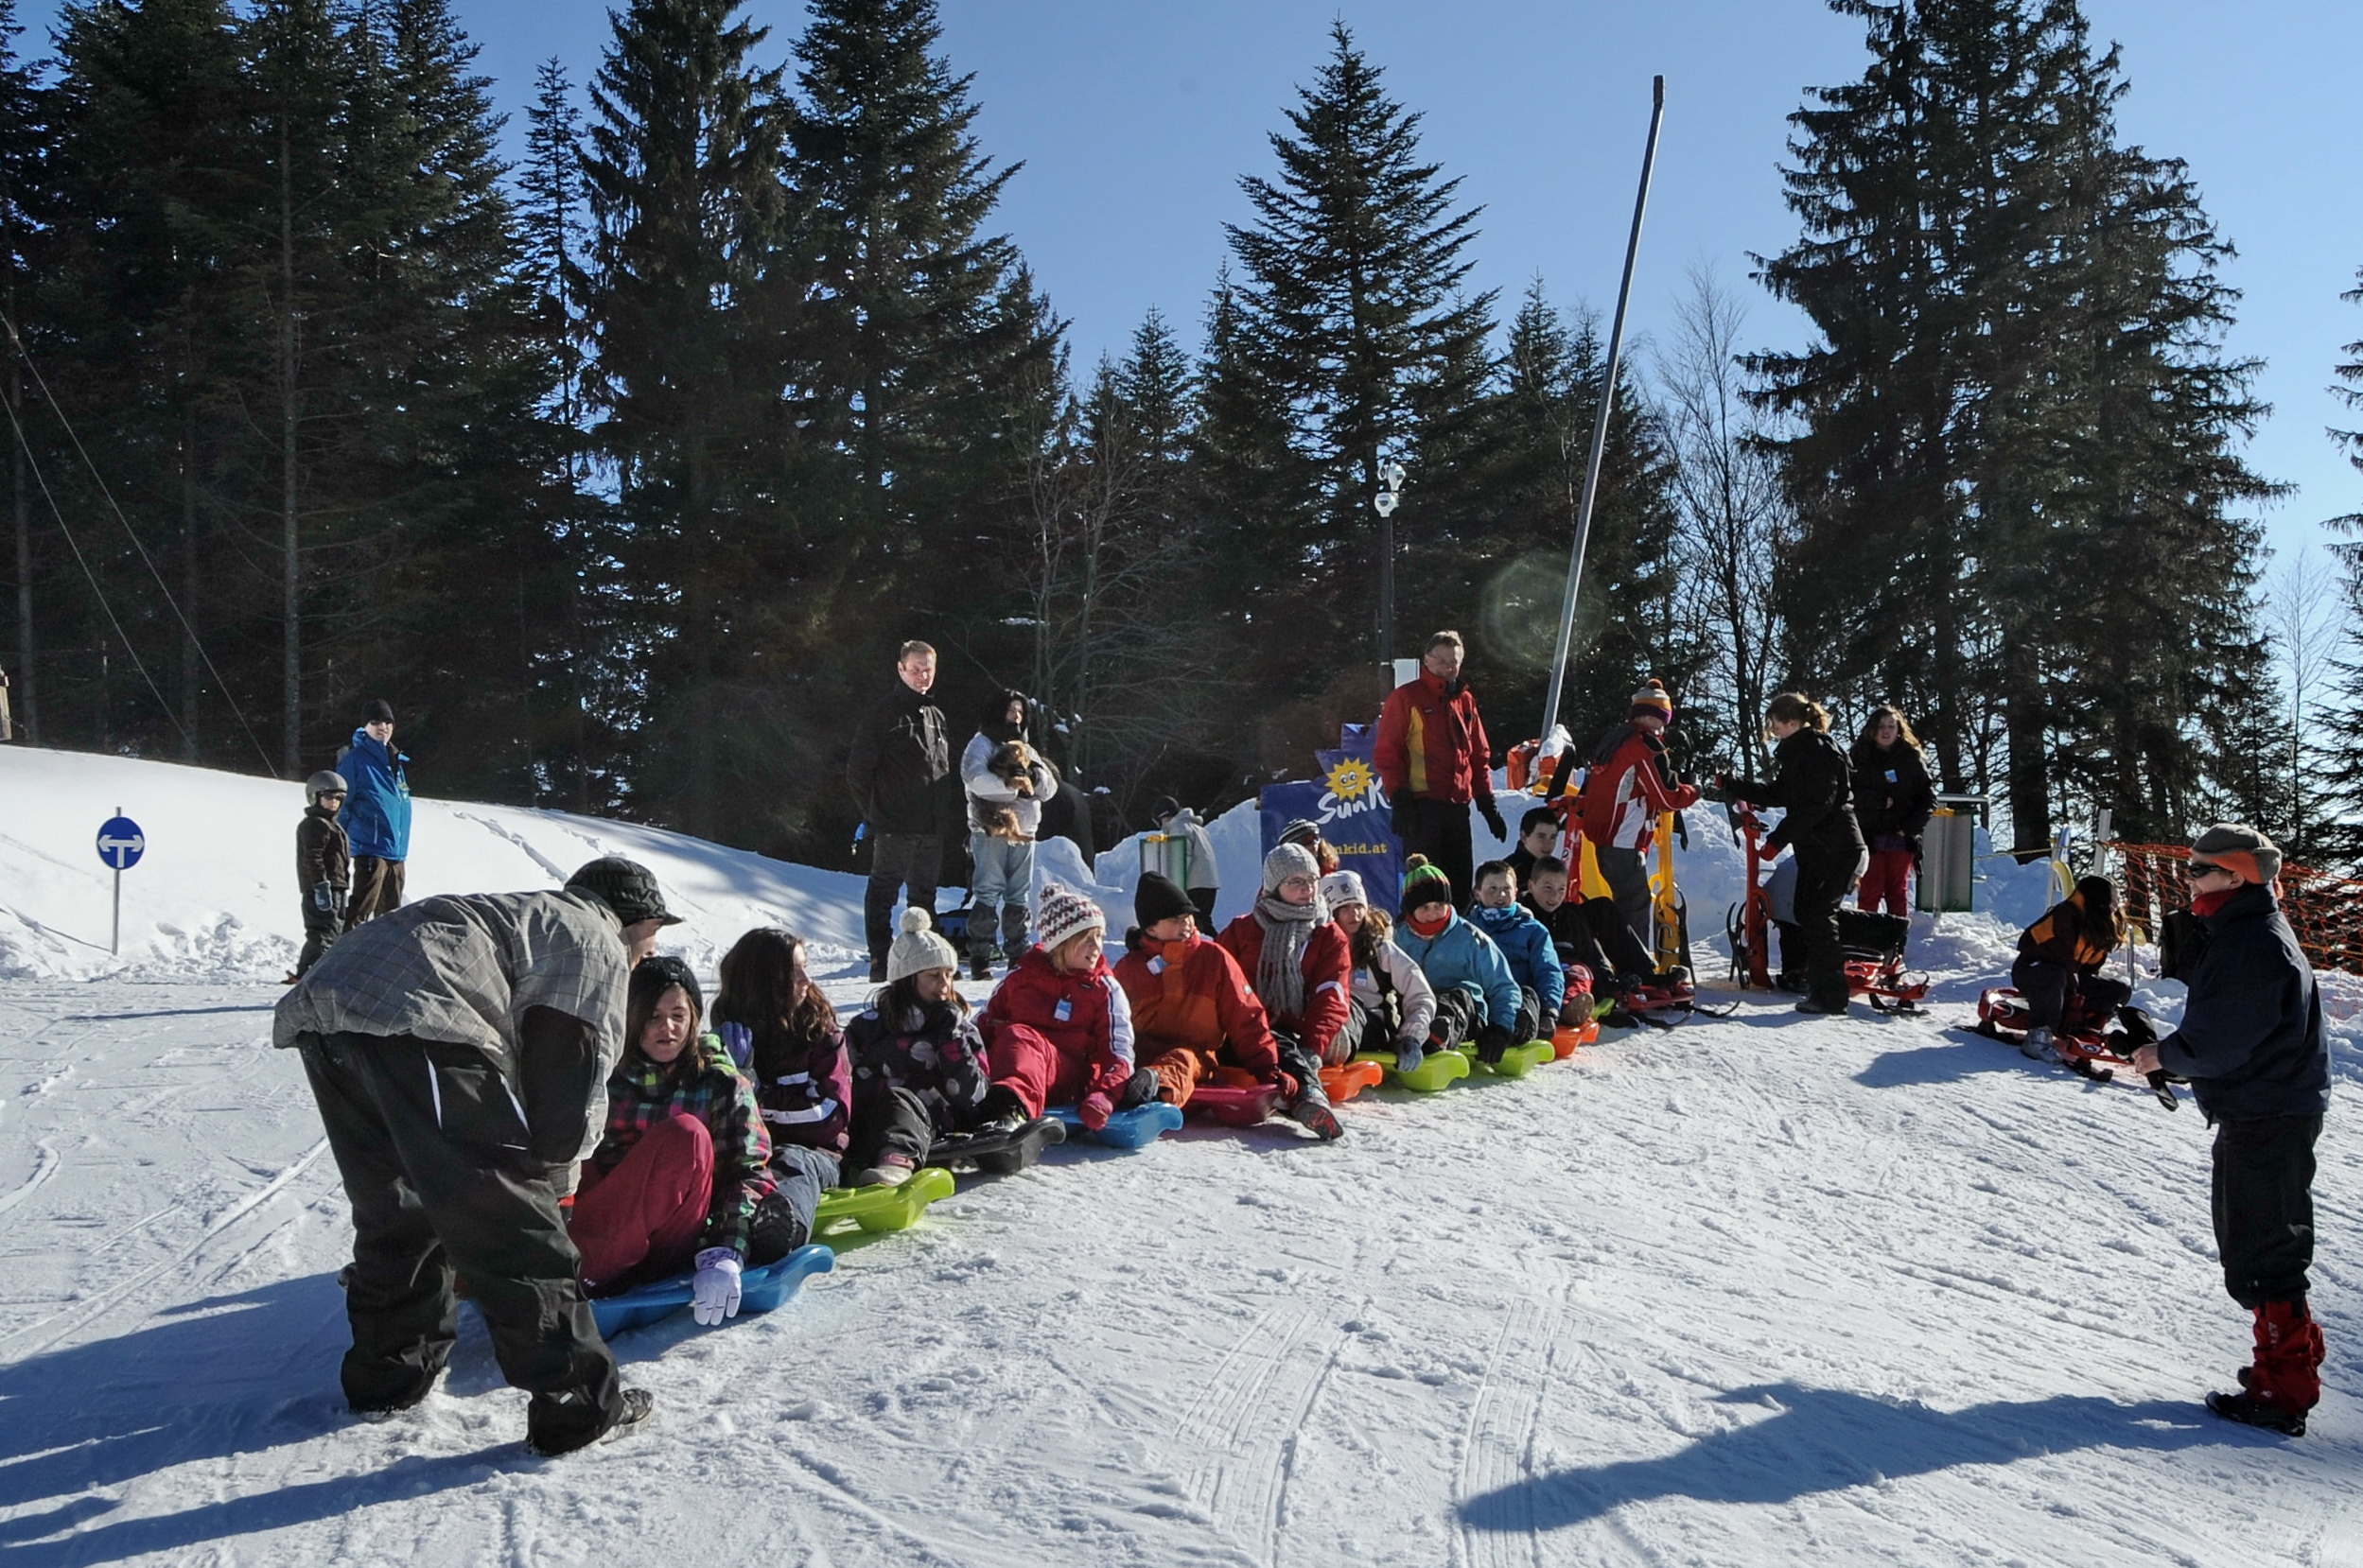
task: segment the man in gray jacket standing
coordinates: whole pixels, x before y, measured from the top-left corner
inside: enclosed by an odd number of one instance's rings
[[[561,891],[437,897],[403,908],[348,932],[277,1004],[272,1043],[299,1050],[354,1211],[355,1248],[345,1294],[354,1344],[342,1361],[341,1385],[355,1413],[378,1418],[419,1402],[446,1364],[457,1333],[453,1273],[464,1274],[507,1381],[530,1393],[526,1442],[544,1455],[578,1449],[647,1415],[649,1395],[623,1388],[585,1298],[558,1193],[604,1131],[606,1080],[620,1057],[628,974],[672,917],[651,873],[629,860],[604,858],[581,867]]]

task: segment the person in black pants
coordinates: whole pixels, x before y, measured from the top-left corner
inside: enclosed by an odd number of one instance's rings
[[[2263,833],[2243,825],[2216,825],[2197,839],[2187,869],[2206,943],[2187,972],[2188,997],[2179,1029],[2133,1057],[2137,1071],[2163,1071],[2190,1079],[2201,1108],[2214,1125],[2212,1211],[2227,1292],[2253,1315],[2254,1362],[2239,1371],[2240,1392],[2209,1394],[2210,1410],[2231,1420],[2297,1437],[2319,1395],[2324,1339],[2307,1306],[2314,1232],[2311,1189],[2316,1164],[2314,1151],[2328,1104],[2329,1060],[2319,986],[2276,897],[2282,853]]]
[[[1775,854],[1786,846],[1797,862],[1794,919],[1806,947],[1807,996],[1796,1004],[1799,1012],[1843,1015],[1847,1011],[1849,996],[1838,930],[1838,907],[1862,876],[1869,859],[1852,807],[1849,765],[1846,754],[1830,737],[1829,711],[1798,693],[1779,693],[1768,706],[1766,728],[1776,741],[1776,776],[1769,783],[1724,779],[1724,793],[1741,801],[1784,809],[1784,818],[1766,838],[1766,847]],[[1792,961],[1784,939],[1783,964]]]
[[[872,984],[884,984],[894,929],[891,915],[898,894],[906,892],[908,906],[926,911],[932,924],[947,830],[952,824],[956,791],[944,715],[929,697],[936,677],[937,653],[925,642],[908,641],[899,650],[896,683],[856,730],[847,763],[847,783],[868,828],[872,861],[865,898],[865,921]]]

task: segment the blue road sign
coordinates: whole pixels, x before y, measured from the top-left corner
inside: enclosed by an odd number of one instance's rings
[[[137,864],[145,851],[145,837],[138,825],[127,817],[118,814],[103,824],[97,832],[96,848],[102,862],[118,873]]]

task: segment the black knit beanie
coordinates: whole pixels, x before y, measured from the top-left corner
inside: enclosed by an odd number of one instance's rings
[[[1196,904],[1168,878],[1157,872],[1147,872],[1141,879],[1135,894],[1135,915],[1138,925],[1145,930],[1163,920],[1181,915],[1198,913]]]

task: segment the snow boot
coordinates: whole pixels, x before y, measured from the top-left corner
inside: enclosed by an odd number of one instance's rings
[[[882,1157],[878,1164],[858,1172],[849,1185],[856,1188],[873,1186],[899,1186],[910,1180],[914,1173],[914,1166],[906,1156],[888,1154]]]
[[[990,1087],[978,1107],[978,1121],[974,1130],[979,1135],[1012,1135],[1032,1120],[1016,1091],[1004,1085],[997,1084]]]
[[[1299,1077],[1285,1075],[1296,1084],[1296,1092],[1287,1105],[1286,1115],[1314,1132],[1322,1141],[1334,1141],[1341,1137],[1343,1129],[1318,1076]]]
[[[528,1438],[526,1445],[528,1452],[541,1457],[552,1457],[598,1443],[607,1442],[645,1421],[653,1410],[653,1395],[645,1389],[627,1388],[621,1391],[621,1407],[613,1421],[594,1435],[578,1442],[569,1442],[556,1447]]]
[[[992,970],[991,960],[989,954],[975,953],[970,957],[970,977],[976,982],[986,982],[991,980]]]
[[[1819,998],[1809,995],[1795,1004],[1794,1011],[1798,1013],[1837,1016],[1847,1016],[1849,1010],[1847,1000],[1843,998],[1834,1000]]]
[[[2311,1318],[2305,1300],[2267,1302],[2254,1310],[2254,1363],[2239,1372],[2240,1393],[2210,1393],[2207,1407],[2225,1419],[2294,1437],[2305,1434],[2307,1413],[2319,1402],[2320,1388],[2319,1370],[2325,1354],[2320,1326]]]
[[[2053,1030],[2042,1026],[2036,1026],[2030,1029],[2019,1047],[2021,1054],[2031,1060],[2041,1062],[2055,1062],[2059,1059],[2053,1044]]]

